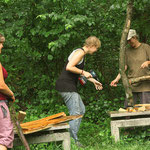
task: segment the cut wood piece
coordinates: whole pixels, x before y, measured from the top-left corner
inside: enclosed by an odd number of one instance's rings
[[[19,123],[23,123],[23,121],[26,115],[26,112],[20,111],[18,113],[18,118],[17,116]],[[16,130],[16,129],[15,125],[13,129],[14,133],[18,132]]]
[[[143,107],[139,107],[138,110],[139,111],[145,111],[146,110],[145,106],[141,106]]]
[[[68,123],[66,122],[64,123],[59,123],[61,124],[57,123],[59,124],[54,124],[53,127],[57,127],[57,125],[60,129],[61,126],[66,126],[67,125],[68,127]]]
[[[127,112],[127,110],[122,108],[121,108],[117,111],[122,112]]]
[[[32,124],[34,125],[31,124],[27,126],[24,127],[24,123],[22,124],[21,125],[22,129],[29,130],[31,130],[36,129],[40,127],[40,128],[43,127],[47,126],[49,124],[55,124],[64,122],[75,119],[80,118],[83,116],[81,115],[77,115],[73,116],[67,116],[55,119],[47,121],[39,122],[36,123],[38,124]]]
[[[135,110],[134,108],[129,111],[130,112],[136,112],[136,108]]]
[[[150,106],[150,104],[137,104],[134,106]]]
[[[63,123],[71,120],[76,119],[83,117],[83,115],[77,115],[73,116],[66,116],[56,119],[51,120],[44,122],[40,122],[35,125],[36,124],[28,126],[27,128],[27,125],[25,129],[23,126],[25,125],[23,124],[21,124],[22,129],[23,129],[23,133],[26,134],[28,134],[40,131],[46,129],[47,129],[53,126],[54,125],[58,124],[59,123]]]
[[[150,106],[145,106],[146,111],[150,111]]]
[[[20,111],[19,110],[18,116],[18,120],[21,124],[22,123],[26,115],[26,112]]]
[[[23,131],[24,134],[29,134],[33,133],[47,129],[54,126],[54,124],[48,124],[50,125],[42,126],[37,128],[31,129],[33,130],[29,129],[31,130],[23,129]]]
[[[41,122],[47,121],[53,119],[66,116],[67,115],[63,112],[53,115],[49,116],[48,117],[37,120],[24,123],[21,125],[23,129],[24,128],[25,128],[31,125],[36,125],[37,123],[38,121],[38,123]]]

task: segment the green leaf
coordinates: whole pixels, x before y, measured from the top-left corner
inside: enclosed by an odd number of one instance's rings
[[[48,55],[48,60],[53,60],[53,56],[52,55]]]

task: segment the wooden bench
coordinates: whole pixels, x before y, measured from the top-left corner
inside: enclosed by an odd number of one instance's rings
[[[58,124],[52,127],[45,130],[40,131],[30,134],[25,135],[26,139],[27,140],[29,144],[35,144],[51,142],[58,141],[62,141],[62,145],[64,150],[70,150],[70,134],[68,130],[69,128],[69,124],[65,123],[66,124],[63,123],[59,124]],[[21,146],[22,144],[22,143],[19,138],[17,134],[15,134],[14,146]]]
[[[115,142],[119,141],[120,139],[120,135],[119,130],[120,128],[135,127],[146,126],[150,126],[150,111],[136,112],[122,112],[114,111],[109,113],[112,120],[111,121],[111,135],[114,136]]]

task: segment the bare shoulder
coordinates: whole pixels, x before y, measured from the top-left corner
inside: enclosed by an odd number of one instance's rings
[[[83,49],[79,48],[79,50],[78,48],[74,54],[76,55],[79,55],[84,56],[85,54]]]

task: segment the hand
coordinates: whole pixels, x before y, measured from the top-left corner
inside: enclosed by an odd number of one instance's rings
[[[15,102],[15,98],[14,95],[10,98],[12,98],[13,102]]]
[[[142,68],[142,69],[146,67],[148,67],[148,66],[150,62],[149,61],[145,61],[141,66],[140,68]]]
[[[15,99],[14,94],[13,96],[8,98],[8,100],[13,101],[11,102],[15,102]]]
[[[92,78],[92,76],[89,72],[85,71],[83,71],[83,76],[85,76],[88,80],[88,78]]]
[[[103,88],[101,83],[96,80],[92,83],[94,83],[96,90],[102,90]]]
[[[113,80],[110,84],[110,86],[116,87],[118,82],[118,80],[114,79],[116,80]]]

